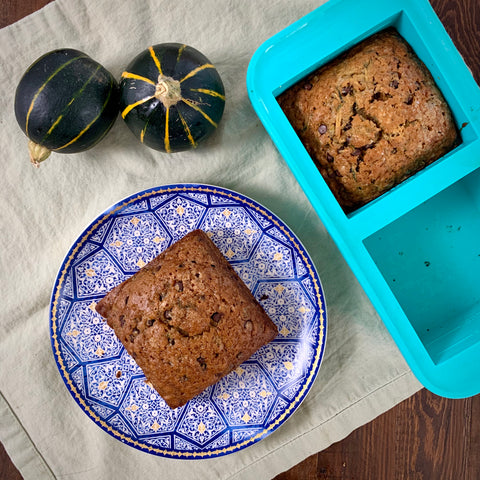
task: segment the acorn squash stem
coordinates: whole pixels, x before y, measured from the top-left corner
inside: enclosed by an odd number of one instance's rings
[[[180,82],[170,77],[160,74],[158,78],[155,90],[154,96],[163,103],[166,109],[175,104],[182,99]]]
[[[32,141],[28,141],[28,149],[30,157],[30,160],[33,165],[38,168],[42,162],[48,158],[51,152],[48,148],[42,146]]]

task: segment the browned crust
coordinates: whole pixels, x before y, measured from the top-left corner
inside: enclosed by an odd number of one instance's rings
[[[387,29],[358,44],[346,53],[302,80],[279,96],[277,100],[338,201],[347,212],[364,205],[442,156],[456,145],[457,131],[449,108],[426,67],[394,29]]]
[[[116,287],[97,304],[96,311],[105,318],[127,350],[143,371],[146,377],[171,408],[179,407],[240,365],[262,346],[275,338],[279,331],[244,283],[208,236],[202,230],[195,230],[163,252],[133,276]]]

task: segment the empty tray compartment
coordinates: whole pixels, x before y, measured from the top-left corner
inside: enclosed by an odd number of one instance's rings
[[[364,240],[364,244],[434,363],[439,364],[452,358],[480,341],[480,170],[477,170]]]

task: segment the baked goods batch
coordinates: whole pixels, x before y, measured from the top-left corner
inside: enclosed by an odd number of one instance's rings
[[[238,275],[206,233],[200,230],[191,232],[165,250],[131,277],[111,290],[96,306],[97,312],[104,317],[126,349],[143,371],[147,379],[171,408],[179,407],[227,374],[251,357],[260,347],[274,339],[278,332],[277,328]]]
[[[408,45],[392,27],[368,38],[331,62],[315,71],[281,94],[277,99],[281,107],[339,203],[346,212],[350,212],[366,204],[445,154],[456,145],[457,131],[449,108],[428,70]]]
[[[457,132],[451,112],[428,70],[404,40],[391,28],[370,37],[292,86],[278,97],[278,102],[344,211],[350,212],[368,203],[445,154],[456,145]],[[206,233],[195,230],[176,242],[130,278],[116,287],[99,302],[96,308],[143,371],[147,379],[172,409],[181,406],[250,358],[258,349],[275,338],[278,330],[256,299]]]

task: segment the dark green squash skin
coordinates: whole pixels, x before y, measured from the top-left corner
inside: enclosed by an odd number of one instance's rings
[[[15,97],[15,115],[19,125],[28,138],[37,144],[59,153],[74,153],[84,151],[90,148],[103,138],[113,125],[118,115],[119,86],[114,77],[101,65],[82,52],[72,49],[59,49],[48,53],[36,60],[23,75],[17,87]]]
[[[195,148],[215,131],[223,115],[225,103],[225,92],[223,83],[216,69],[204,55],[192,47],[176,43],[166,43],[152,46],[135,57],[123,73],[120,83],[120,111],[127,125],[137,138],[146,145],[156,150],[171,153]],[[163,101],[155,96],[160,76],[167,77],[179,83],[181,97],[178,102],[167,107]]]

